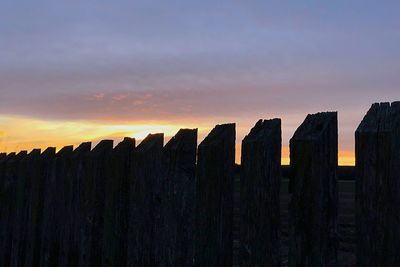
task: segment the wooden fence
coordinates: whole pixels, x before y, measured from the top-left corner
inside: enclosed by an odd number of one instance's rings
[[[126,138],[114,147],[113,140],[104,140],[91,150],[91,143],[84,143],[75,149],[69,145],[56,153],[55,148],[7,154],[0,154],[0,266],[9,267],[81,266],[85,267],[134,266],[154,267],[191,266],[201,267],[214,266],[320,267],[352,266],[365,267],[400,266],[400,139],[400,102],[373,105],[356,131],[356,180],[337,181],[338,145],[337,112],[326,112],[309,115],[297,130],[290,142],[291,165],[287,177],[282,178],[281,157],[281,120],[259,120],[242,142],[241,167],[235,169],[235,124],[217,125],[197,147],[197,129],[182,129],[164,147],[162,134],[151,134],[136,147],[134,139]]]

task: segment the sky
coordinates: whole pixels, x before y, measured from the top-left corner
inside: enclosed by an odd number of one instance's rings
[[[167,140],[181,128],[199,128],[199,143],[208,134],[215,124],[237,122],[237,151],[236,162],[240,162],[240,142],[258,119],[282,118],[283,163],[288,163],[288,142],[307,114],[322,111],[339,111],[339,162],[343,165],[354,164],[354,131],[373,102],[400,100],[400,1],[385,1],[355,0],[319,1],[303,0],[289,1],[250,1],[228,0],[224,1],[124,0],[105,1],[83,0],[56,1],[52,0],[0,0],[0,151],[10,152],[37,147],[76,145],[85,141],[97,142],[102,139],[113,139],[117,142],[125,136],[134,137],[140,141],[149,133],[164,132]]]

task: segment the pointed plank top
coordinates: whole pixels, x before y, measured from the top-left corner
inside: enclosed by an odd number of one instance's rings
[[[368,133],[387,132],[392,130],[394,126],[400,124],[400,102],[394,102],[392,103],[384,102],[382,103],[374,103],[368,111],[361,122],[356,131],[356,134],[364,133]]]
[[[164,134],[162,133],[158,133],[156,134],[149,134],[138,146],[136,150],[136,152],[142,153],[152,149],[154,147],[161,147],[162,149],[163,144]]]
[[[243,142],[252,142],[260,139],[261,138],[268,138],[276,134],[280,135],[281,119],[261,120],[261,118],[251,130],[249,134],[243,139]]]
[[[207,137],[203,140],[199,146],[200,147],[208,146],[212,146],[216,144],[222,140],[227,137],[232,137],[232,134],[235,139],[235,130],[236,124],[234,123],[229,123],[231,124],[226,124],[216,125],[213,130],[209,133]]]
[[[325,132],[329,125],[333,121],[337,121],[337,112],[320,112],[322,113],[311,114],[307,115],[305,120],[296,131],[294,135],[291,140],[315,140],[319,138],[321,134]]]
[[[198,129],[180,129],[176,135],[172,137],[169,141],[165,146],[164,149],[173,149],[178,147],[181,142],[184,142],[183,139],[193,139],[197,140]]]
[[[136,144],[136,140],[133,138],[126,137],[122,140],[124,141],[119,142],[114,149],[116,151],[120,150],[129,149],[135,148]]]

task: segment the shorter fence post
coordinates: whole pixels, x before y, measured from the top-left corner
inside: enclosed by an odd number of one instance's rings
[[[25,157],[21,160],[18,169],[18,176],[16,196],[15,206],[16,214],[16,218],[15,223],[13,227],[13,238],[12,242],[11,263],[11,267],[25,266],[26,252],[26,239],[28,234],[27,230],[28,226],[27,224],[28,218],[28,208],[29,198],[31,190],[32,184],[32,174],[35,166],[35,162],[40,155],[41,152],[40,149],[34,149]]]
[[[105,188],[105,200],[104,223],[104,234],[102,252],[103,250],[103,256],[102,267],[123,267],[127,266],[127,243],[128,221],[128,203],[129,185],[128,180],[130,169],[131,159],[135,146],[135,139],[126,138],[114,148],[110,156],[110,167],[108,170]]]
[[[188,267],[193,266],[194,251],[193,246],[195,200],[195,174],[196,162],[197,140],[197,129],[181,129],[165,146],[162,151],[162,180],[162,191],[161,195],[162,211],[162,219],[161,223],[162,231],[162,237],[160,241],[162,248],[162,266],[176,267],[174,266]]]
[[[206,266],[232,267],[233,261],[233,210],[235,147],[235,124],[225,124],[223,125],[217,125],[198,147],[198,159],[196,189],[196,219],[195,242],[195,266],[201,267]]]
[[[102,244],[104,221],[104,208],[105,184],[110,157],[113,147],[113,140],[103,140],[86,156],[86,174],[82,180],[80,180],[80,228],[80,259],[79,266],[101,266],[103,253],[102,252]]]
[[[58,265],[60,252],[60,234],[61,226],[66,222],[61,219],[63,215],[61,212],[65,198],[63,194],[63,183],[64,177],[68,171],[68,165],[73,153],[73,146],[66,146],[57,153],[51,163],[49,173],[44,182],[44,197],[42,230],[40,254],[40,266],[43,267],[49,266],[50,267]]]
[[[133,153],[131,174],[130,178],[129,209],[128,256],[128,267],[141,266],[158,266],[160,258],[157,252],[159,246],[157,243],[156,236],[160,230],[156,228],[157,222],[161,216],[160,211],[160,204],[161,159],[161,153],[163,145],[163,134],[150,134],[140,143]]]
[[[46,149],[34,162],[34,166],[32,171],[30,192],[28,204],[27,239],[26,243],[27,247],[26,254],[26,266],[39,266],[40,262],[40,254],[42,231],[45,231],[42,227],[45,186],[45,182],[50,174],[51,166],[53,158],[54,158],[56,149],[52,147]]]
[[[281,140],[281,122],[278,118],[273,120],[260,120],[242,142],[240,203],[240,243],[239,266],[246,267],[261,266],[276,267],[280,267],[280,198]]]
[[[0,215],[2,219],[0,223],[0,266],[10,266],[11,261],[12,231],[15,221],[16,211],[13,206],[15,202],[16,198],[17,183],[18,179],[19,171],[19,165],[22,159],[27,156],[27,151],[20,151],[16,156],[12,156],[4,162],[4,172],[3,177],[2,200],[0,204],[2,206],[1,215]]]
[[[74,150],[70,161],[66,161],[66,171],[63,177],[63,184],[62,189],[65,200],[60,211],[61,218],[64,222],[61,226],[61,238],[59,262],[59,267],[79,266],[79,261],[80,225],[80,198],[82,189],[80,185],[85,178],[86,172],[86,159],[91,150],[91,142],[87,142],[81,144]]]

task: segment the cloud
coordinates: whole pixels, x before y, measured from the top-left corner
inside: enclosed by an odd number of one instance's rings
[[[139,91],[113,91],[105,92],[47,96],[38,96],[34,98],[24,98],[3,103],[0,107],[0,113],[7,114],[27,115],[44,119],[71,120],[107,120],[136,122],[156,120],[171,121],[193,119],[202,119],[223,117],[227,118],[234,118],[240,116],[263,113],[270,114],[286,114],[302,112],[311,112],[320,108],[329,107],[330,100],[319,99],[326,93],[322,92],[313,92],[313,96],[300,94],[296,96],[297,105],[293,105],[293,98],[288,96],[291,90],[296,93],[296,90],[283,87],[277,88],[257,88],[249,89],[232,87],[218,90],[171,90],[159,91],[155,90]],[[318,101],[310,107],[307,101]]]

